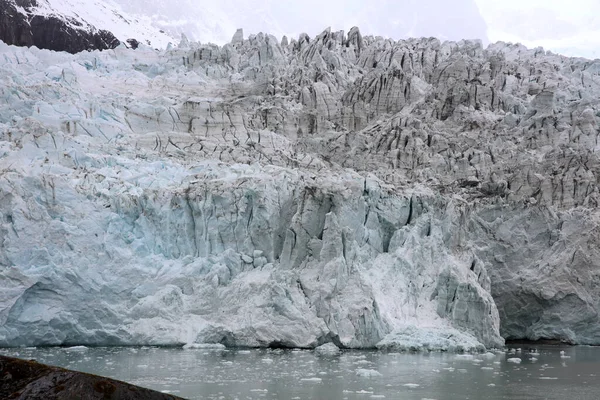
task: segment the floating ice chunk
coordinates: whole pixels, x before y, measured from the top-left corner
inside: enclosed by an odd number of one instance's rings
[[[480,368],[483,370],[492,370],[495,368],[491,367],[484,367],[486,366]]]
[[[87,351],[88,349],[88,347],[84,346],[74,346],[63,349],[66,351]]]
[[[381,376],[383,375],[379,372],[375,370],[367,369],[357,369],[356,371],[356,375],[363,377],[376,377]]]
[[[309,382],[313,382],[315,383],[322,382],[322,378],[315,377],[312,377],[308,378],[304,378],[300,379],[300,381]]]
[[[518,364],[519,364],[523,361],[522,360],[521,358],[511,358],[507,359],[507,362]]]
[[[530,360],[531,362],[535,362],[538,361],[538,358],[534,357],[531,357]]]
[[[565,354],[567,353],[563,350],[561,350],[560,353],[560,358],[562,359],[566,359],[571,358],[571,357]]]
[[[456,357],[457,359],[461,359],[470,360],[474,359],[474,356],[471,354],[457,354]]]
[[[361,390],[359,390],[354,393],[361,394],[373,394],[373,392],[371,391]]]
[[[371,395],[370,398],[385,398],[385,395],[377,395],[373,394],[375,395]]]
[[[183,346],[184,349],[208,349],[221,350],[225,349],[225,345],[218,343],[190,343]]]
[[[423,328],[410,325],[394,331],[383,338],[376,346],[380,349],[384,349],[400,351],[446,351],[459,353],[466,352],[482,352],[486,348],[476,338],[469,334],[450,328]]]
[[[539,379],[544,380],[556,380],[559,378],[555,377],[551,377],[544,376],[540,377],[539,378]]]
[[[319,356],[334,356],[338,355],[342,352],[341,351],[335,344],[331,343],[326,343],[314,349],[315,354]]]
[[[403,384],[402,386],[413,389],[416,388],[417,388],[421,385],[420,384],[412,383],[406,383],[408,384]]]

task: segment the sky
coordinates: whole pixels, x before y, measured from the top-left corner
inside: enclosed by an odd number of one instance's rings
[[[502,41],[519,42],[529,47],[541,46],[548,50],[571,56],[580,56],[590,58],[600,58],[600,0],[476,0],[479,10],[487,25],[487,35],[491,42]]]
[[[600,59],[600,0],[169,0],[116,0],[126,12],[150,14],[155,24],[177,36],[183,31],[193,40],[223,44],[229,41],[237,28],[243,28],[246,37],[251,33],[268,32],[280,38],[284,34],[294,38],[304,31],[312,37],[329,27],[335,30],[348,30],[353,26],[358,26],[363,34],[371,34],[398,39],[417,36],[434,36],[443,40],[480,39],[486,45],[491,42],[502,41],[523,44],[531,48],[541,46],[548,50],[567,55]]]

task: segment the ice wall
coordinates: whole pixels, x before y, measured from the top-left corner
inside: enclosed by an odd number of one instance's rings
[[[484,50],[478,42],[442,43],[433,39],[395,41],[366,37],[355,28],[347,33],[326,31],[313,40],[304,35],[287,43],[263,34],[221,47],[186,42],[161,53],[144,47],[71,55],[1,46],[0,159],[0,345],[83,344],[177,344],[212,341],[234,346],[313,347],[330,341],[345,347],[472,349],[502,345],[503,338],[556,338],[578,343],[598,343],[596,267],[597,220],[596,151],[600,64],[499,43]]]

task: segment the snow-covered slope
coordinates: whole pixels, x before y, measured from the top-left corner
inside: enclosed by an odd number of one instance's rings
[[[35,0],[35,5],[28,10],[31,14],[49,17],[56,16],[76,26],[83,24],[86,29],[102,29],[110,32],[122,42],[132,38],[158,48],[165,48],[169,42],[174,42],[173,38],[153,25],[151,17],[141,13],[129,14],[124,11],[119,3],[113,0]],[[144,6],[138,9],[143,10]]]
[[[150,17],[142,15],[130,15],[124,12],[118,4],[111,0],[104,1],[94,0],[0,0],[0,39],[7,43],[23,46],[30,46],[74,53],[86,50],[115,48],[120,42],[125,44],[132,39],[154,47],[165,48],[170,42],[174,42],[173,38],[155,25]]]
[[[503,344],[503,338],[556,338],[579,343],[600,343],[598,327],[598,225],[597,150],[600,64],[499,43],[484,50],[478,42],[442,43],[434,39],[395,41],[362,36],[356,28],[346,34],[327,30],[311,41],[305,36],[282,45],[274,36],[260,35],[223,47],[182,42],[179,47],[165,51],[124,49],[73,55],[1,46],[0,132],[0,345],[81,344],[176,344],[217,341],[228,345],[313,347],[329,341],[347,347],[472,349]]]

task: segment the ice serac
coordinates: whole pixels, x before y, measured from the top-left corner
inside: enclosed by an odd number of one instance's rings
[[[243,43],[244,37],[243,29],[239,28],[241,29],[237,29],[231,41],[231,45],[235,45]]]
[[[444,42],[434,39],[393,40],[363,36],[354,28],[347,33],[326,30],[312,39],[306,33],[286,43],[264,33],[221,47],[190,42],[161,52],[144,47],[74,55],[0,45],[3,89],[0,105],[0,346],[67,344],[166,344],[219,343],[230,346],[314,347],[330,342],[341,348],[375,347],[404,350],[475,350],[502,345],[505,338],[554,338],[576,343],[600,344],[598,321],[597,210],[599,62],[568,58],[501,42],[484,49],[479,41]]]

